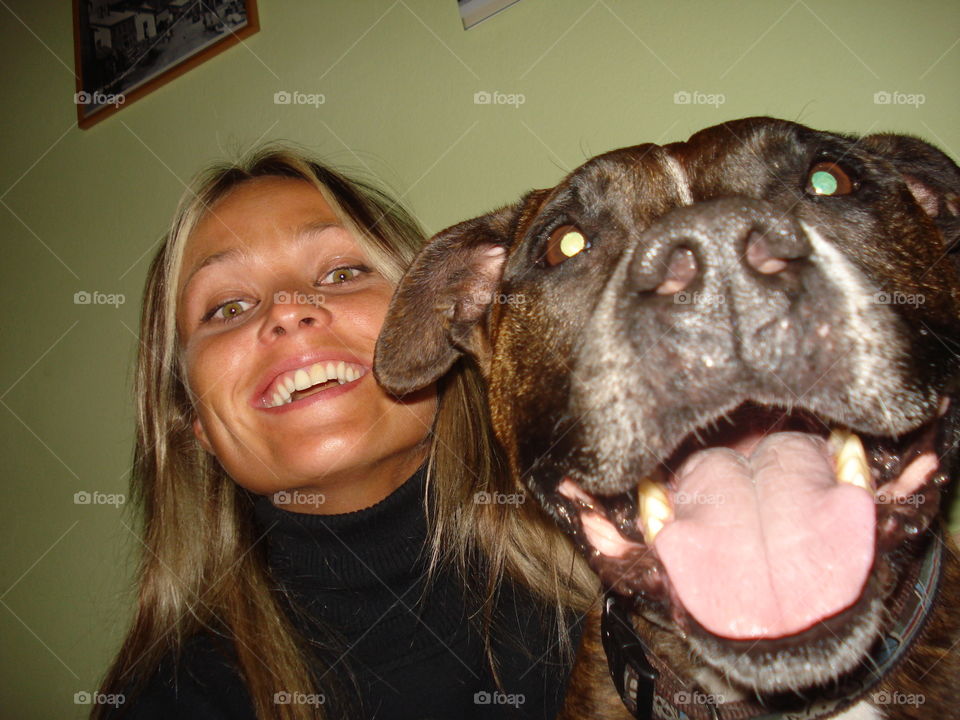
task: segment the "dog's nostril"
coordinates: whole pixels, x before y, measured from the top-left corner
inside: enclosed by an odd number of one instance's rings
[[[667,270],[664,281],[656,288],[656,293],[663,295],[676,293],[685,289],[696,276],[698,269],[696,257],[690,249],[682,247],[674,250],[671,254],[667,264]]]
[[[776,274],[787,268],[787,261],[774,255],[770,248],[767,238],[760,232],[752,231],[747,239],[746,248],[746,258],[749,265],[759,272],[765,274]]]

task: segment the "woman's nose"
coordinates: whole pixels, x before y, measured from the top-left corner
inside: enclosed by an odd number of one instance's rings
[[[271,299],[271,304],[263,330],[270,335],[282,335],[294,331],[299,328],[314,327],[328,324],[331,316],[329,309],[325,305],[323,295],[312,289],[309,291],[281,290],[274,293]]]

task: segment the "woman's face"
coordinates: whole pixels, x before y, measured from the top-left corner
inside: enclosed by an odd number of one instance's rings
[[[178,288],[177,324],[186,376],[196,405],[195,432],[203,447],[214,454],[236,483],[262,495],[283,491],[287,509],[324,513],[348,512],[377,503],[406,479],[425,458],[424,440],[435,413],[436,399],[433,387],[399,402],[378,386],[371,372],[375,343],[394,287],[377,271],[316,188],[302,180],[271,177],[242,182],[208,211],[187,241]]]

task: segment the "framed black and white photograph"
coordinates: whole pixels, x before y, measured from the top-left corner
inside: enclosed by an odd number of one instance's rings
[[[80,128],[87,128],[259,30],[256,0],[74,0],[74,33],[76,81],[75,101]]]

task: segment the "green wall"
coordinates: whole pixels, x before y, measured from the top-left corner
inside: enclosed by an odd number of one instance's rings
[[[960,2],[769,0],[665,3],[639,0],[525,0],[469,32],[462,31],[454,0],[358,0],[324,1],[260,0],[261,32],[86,132],[75,126],[71,6],[62,0],[5,0],[0,9],[3,139],[0,179],[2,338],[0,430],[3,458],[0,593],[0,707],[5,718],[82,717],[88,708],[74,704],[74,692],[93,689],[122,636],[132,601],[130,573],[137,546],[130,509],[74,504],[75,492],[125,493],[132,440],[131,370],[137,338],[137,305],[146,267],[187,179],[206,162],[243,150],[262,138],[288,138],[309,146],[329,161],[379,176],[407,202],[431,232],[512,199],[533,186],[549,186],[590,155],[623,145],[683,139],[699,128],[742,115],[769,114],[839,131],[901,130],[923,136],[960,158]],[[275,91],[322,93],[327,101],[318,107],[273,104]],[[125,295],[119,307],[73,304],[73,294],[81,290]],[[521,107],[473,104],[479,90],[524,95]],[[922,94],[923,105],[874,104],[875,92]],[[676,104],[676,92],[723,95],[723,104]]]

